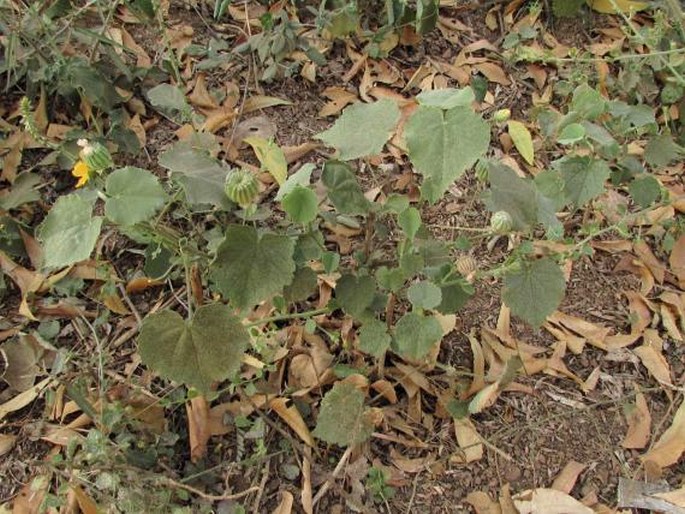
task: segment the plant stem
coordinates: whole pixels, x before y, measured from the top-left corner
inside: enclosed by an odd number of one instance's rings
[[[482,233],[489,232],[491,229],[488,227],[472,227],[458,226],[438,224],[432,224],[427,226],[430,228],[436,228],[453,230],[469,232],[475,232]]]
[[[248,328],[255,326],[262,325],[268,323],[287,320],[294,319],[304,319],[313,317],[321,314],[325,314],[331,311],[329,308],[314,309],[316,310],[307,311],[299,313],[294,313],[274,316],[258,320],[245,325]]]
[[[642,44],[650,49],[650,53],[649,56],[653,55],[658,56],[663,65],[667,67],[679,85],[685,85],[685,79],[678,70],[676,70],[669,60],[665,58],[663,52],[653,52],[652,48],[646,39],[634,25],[630,19],[625,13],[617,4],[615,0],[610,0],[613,7],[620,15],[623,19],[627,27],[629,27],[635,38],[639,40]],[[683,51],[683,48],[673,50]]]
[[[194,299],[192,294],[191,279],[190,266],[189,268],[188,256],[183,251],[182,255],[185,273],[186,289],[187,305],[188,315],[188,319],[191,319],[193,315],[193,303]]]

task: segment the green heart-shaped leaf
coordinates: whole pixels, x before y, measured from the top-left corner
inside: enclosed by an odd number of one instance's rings
[[[233,316],[230,307],[220,304],[212,304],[198,308],[190,322],[186,322],[178,313],[171,311],[164,311],[148,316],[144,321],[138,340],[140,353],[143,363],[164,377],[192,386],[205,393],[209,391],[213,382],[226,379],[238,371],[244,351],[249,343],[250,336],[238,317]]]

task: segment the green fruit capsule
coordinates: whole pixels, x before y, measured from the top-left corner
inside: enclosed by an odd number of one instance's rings
[[[488,168],[488,163],[486,159],[481,159],[476,162],[475,168],[475,175],[478,181],[484,183],[488,181],[488,175],[489,177]]]
[[[244,208],[251,204],[257,196],[259,192],[259,187],[258,182],[254,174],[247,170],[239,169],[230,172],[226,179],[225,186],[225,193],[229,199]]]
[[[505,235],[511,232],[513,225],[513,220],[511,216],[508,212],[504,211],[496,211],[492,216],[490,222],[490,226],[493,233],[500,235]]]
[[[85,162],[89,169],[98,173],[114,166],[111,154],[105,146],[99,143],[91,143],[85,140],[80,140],[79,145],[83,147],[80,153],[81,159]]]
[[[511,112],[510,109],[500,109],[493,114],[493,120],[497,123],[501,123],[505,122],[509,120],[511,116]]]

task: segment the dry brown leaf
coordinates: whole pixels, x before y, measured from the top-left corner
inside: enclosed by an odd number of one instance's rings
[[[429,394],[435,396],[435,391],[427,377],[414,367],[400,362],[396,362],[395,366],[400,373],[396,374],[398,379],[408,392],[414,389],[414,387],[422,389]]]
[[[628,426],[627,432],[621,444],[624,448],[633,449],[642,449],[648,444],[651,432],[651,415],[644,395],[640,391],[636,395],[634,405],[629,405],[625,413]]]
[[[293,494],[288,491],[282,490],[284,491],[280,491],[281,499],[279,504],[272,512],[272,514],[290,514],[292,511],[294,500]]]
[[[505,86],[510,84],[511,82],[502,68],[498,65],[494,63],[490,62],[484,62],[473,65],[474,67],[484,75],[490,82],[494,82]]]
[[[632,350],[640,359],[651,375],[661,384],[673,387],[670,367],[662,352],[662,341],[656,330],[650,329],[644,331],[643,341],[643,345]]]
[[[542,327],[549,332],[559,341],[564,341],[571,352],[578,355],[583,351],[587,340],[580,336],[573,334],[569,331],[563,328],[558,328],[547,321]]]
[[[598,366],[593,369],[593,370],[587,378],[581,385],[581,390],[586,394],[591,391],[595,389],[598,383],[601,373],[601,368]]]
[[[643,295],[633,291],[626,291],[625,294],[629,301],[629,307],[631,326],[631,333],[636,334],[640,334],[651,324],[651,313],[648,301],[646,299]]]
[[[207,90],[204,73],[196,74],[195,84],[192,92],[187,97],[188,101],[193,105],[201,109],[205,109],[212,110],[217,108],[218,104],[215,98]]]
[[[678,324],[675,316],[673,312],[669,306],[662,303],[660,306],[660,310],[661,320],[662,324],[670,336],[675,340],[681,342],[683,341],[683,337],[678,327]]]
[[[0,457],[10,452],[14,446],[16,442],[18,437],[16,435],[8,434],[0,434]]]
[[[664,292],[658,297],[663,303],[668,305],[670,309],[676,313],[679,320],[679,329],[681,333],[685,331],[685,294],[677,294],[673,292]]]
[[[676,277],[681,289],[685,289],[685,235],[682,235],[675,243],[670,255],[669,260],[671,271]]]
[[[189,25],[178,25],[166,30],[168,43],[170,47],[177,51],[178,58],[181,59],[184,51],[192,42],[192,37],[194,33],[193,27]]]
[[[544,372],[553,376],[563,376],[571,379],[577,383],[578,385],[582,387],[583,383],[582,379],[570,371],[563,361],[563,358],[566,354],[566,345],[565,341],[558,341],[554,346],[554,351],[552,356],[547,361],[547,365]]]
[[[672,424],[663,434],[656,443],[646,454],[640,458],[644,461],[652,461],[660,467],[664,468],[676,463],[685,451],[685,400],[683,400],[674,417]]]
[[[553,489],[541,488],[527,491],[514,496],[514,502],[520,514],[594,514],[593,510],[567,494]]]
[[[125,29],[121,28],[121,32],[123,45],[134,53],[137,57],[137,61],[136,66],[142,68],[146,69],[151,67],[152,62],[150,58],[143,48],[133,38]]]
[[[640,293],[643,295],[647,295],[653,288],[655,284],[655,279],[648,267],[643,262],[638,259],[635,259],[631,254],[627,254],[622,257],[614,268],[613,272],[624,271],[632,273],[640,277],[641,281],[641,286]]]
[[[587,466],[574,460],[572,460],[567,463],[559,474],[555,478],[551,487],[553,489],[564,493],[569,494],[573,488],[580,474]]]
[[[269,404],[269,407],[275,411],[302,440],[306,444],[314,448],[315,443],[309,430],[300,413],[294,405],[286,406],[287,398],[274,398]]]
[[[333,361],[333,356],[328,350],[326,343],[319,336],[308,335],[308,348],[303,348],[301,353],[294,356],[291,360],[288,375],[288,385],[295,389],[305,389],[315,387],[321,385],[324,373],[326,372]]]
[[[0,251],[0,268],[19,288],[24,298],[30,293],[37,292],[43,289],[45,285],[45,277],[41,274],[30,270],[22,266],[17,264],[8,256],[4,252]]]
[[[246,100],[242,110],[242,114],[247,114],[257,110],[265,109],[271,107],[285,105],[294,105],[289,100],[276,97],[261,95],[255,95]]]
[[[14,412],[27,406],[45,389],[53,382],[53,377],[48,377],[32,387],[0,405],[0,421],[9,413]]]
[[[380,379],[371,384],[372,389],[380,394],[388,401],[392,404],[396,404],[398,400],[396,392],[392,383],[384,379]]]
[[[313,142],[306,142],[299,145],[293,146],[286,146],[282,147],[283,152],[287,163],[291,164],[297,161],[306,155],[323,146],[319,143]]]
[[[145,277],[141,277],[130,280],[127,284],[125,289],[128,294],[138,294],[143,292],[150,288],[155,287],[163,286],[165,282],[161,280],[156,280]]]
[[[471,505],[477,514],[502,514],[501,508],[498,502],[494,501],[486,492],[479,491],[469,493],[464,500]]]
[[[54,355],[54,351],[50,350],[33,335],[22,335],[18,338],[0,345],[0,353],[4,362],[4,371],[0,377],[9,385],[11,390],[22,392],[32,387],[37,376],[41,373],[41,369]]]
[[[410,458],[405,457],[398,451],[394,448],[391,448],[390,453],[390,460],[397,468],[405,473],[411,474],[420,472],[428,468],[433,463],[435,459],[430,455],[424,457]]]
[[[200,129],[203,132],[208,132],[213,134],[230,125],[236,116],[236,114],[233,108],[221,106],[209,111]]]
[[[632,250],[632,245],[630,241],[624,240],[607,240],[603,241],[592,241],[591,245],[593,248],[613,254],[627,252]]]
[[[473,379],[471,384],[463,399],[467,398],[476,393],[485,387],[485,361],[482,347],[472,332],[468,335],[473,355]]]
[[[133,131],[137,138],[141,147],[143,147],[147,144],[147,140],[146,131],[141,121],[140,114],[135,114],[128,123],[128,128]]]
[[[27,481],[13,501],[13,514],[42,514],[44,511],[43,506],[43,502],[50,486],[50,475],[39,475]]]
[[[346,106],[357,101],[358,99],[355,93],[341,87],[327,87],[321,94],[330,100],[320,109],[318,114],[321,118],[338,114]]]
[[[499,503],[501,510],[502,514],[519,514],[516,508],[511,495],[510,487],[511,486],[507,483],[502,486],[499,497]]]
[[[452,456],[451,460],[461,463],[467,463],[479,460],[483,457],[484,449],[481,438],[472,422],[469,418],[462,418],[460,419],[454,418],[454,425],[455,433],[458,445],[461,450]]]
[[[124,303],[117,290],[115,290],[109,294],[104,294],[101,298],[104,305],[111,311],[117,314],[126,315],[130,313],[129,309]]]
[[[191,461],[196,463],[206,455],[207,451],[207,444],[211,435],[210,429],[209,412],[209,405],[205,396],[197,396],[186,403],[186,410],[187,414]]]
[[[277,130],[275,123],[265,116],[258,116],[242,121],[234,128],[232,142],[239,148],[246,145],[243,140],[248,137],[257,137],[268,140],[276,136]]]
[[[654,494],[654,496],[667,501],[672,504],[685,509],[685,485],[679,489],[667,492]]]
[[[79,507],[82,514],[98,514],[102,512],[93,499],[89,496],[86,493],[80,486],[73,484],[69,487],[74,493]]]
[[[633,247],[636,254],[648,268],[658,283],[662,285],[665,275],[665,266],[656,257],[650,248],[644,240],[633,243]]]
[[[305,514],[313,514],[313,492],[311,474],[311,467],[312,455],[311,448],[305,445],[301,464],[302,478],[300,500]]]
[[[586,338],[589,343],[603,350],[607,349],[605,341],[611,330],[611,328],[595,324],[578,317],[566,314],[560,311],[557,311],[547,318],[550,322],[561,325],[574,332]]]

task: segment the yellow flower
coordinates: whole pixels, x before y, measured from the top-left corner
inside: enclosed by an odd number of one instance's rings
[[[88,181],[90,177],[90,169],[86,163],[81,160],[76,162],[72,171],[73,176],[79,179],[76,185],[76,189],[77,188],[83,187]]]

